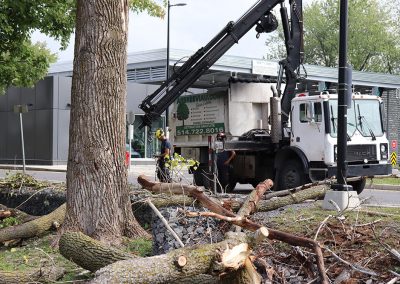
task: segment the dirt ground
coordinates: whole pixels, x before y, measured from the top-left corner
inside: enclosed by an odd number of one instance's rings
[[[400,255],[395,255],[400,253],[400,208],[363,207],[359,210],[348,211],[342,214],[332,211],[321,210],[321,201],[312,201],[300,204],[292,205],[269,212],[260,212],[250,216],[254,221],[268,227],[317,240],[323,248],[324,257],[326,270],[331,283],[396,283],[396,278],[400,284]],[[56,283],[82,283],[91,278],[91,274],[61,256],[56,248],[50,246],[56,231],[45,235],[27,240],[18,240],[4,244],[0,244],[0,272],[5,271],[34,271],[43,267],[53,266],[62,268],[65,272],[61,278],[51,282]],[[258,246],[254,253],[257,270],[262,274],[264,283],[318,283],[314,254],[308,249],[293,247],[281,242],[268,240]],[[152,254],[152,241],[139,240],[126,243],[126,251],[136,255],[147,256]],[[16,224],[16,220],[5,218],[0,221],[0,228]]]
[[[322,245],[327,273],[330,280],[335,283],[386,283],[400,275],[400,258],[394,256],[389,250],[393,249],[400,253],[400,208],[368,208],[347,212],[342,215],[335,212],[322,210],[320,202],[285,207],[273,212],[256,213],[252,219],[269,227],[274,228],[315,239]],[[266,271],[262,271],[266,280],[272,283],[309,283],[315,280],[315,269],[310,263],[313,259],[313,254],[303,248],[293,247],[277,242],[269,242],[258,248],[256,255],[265,260],[268,265]],[[339,276],[344,279],[340,282],[334,282]],[[400,283],[400,277],[396,283]]]

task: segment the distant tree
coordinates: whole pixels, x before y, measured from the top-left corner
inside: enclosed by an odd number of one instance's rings
[[[55,62],[56,56],[46,49],[44,43],[31,43],[30,36],[33,31],[37,30],[60,41],[62,48],[66,47],[74,27],[75,12],[73,0],[32,0],[28,1],[8,0],[0,0],[0,93],[4,93],[5,89],[10,85],[31,87],[37,81],[45,76],[51,63]]]
[[[184,102],[179,102],[177,108],[177,116],[178,120],[182,120],[184,126],[184,120],[188,119],[189,117],[189,109],[186,103]]]
[[[76,0],[31,0],[27,1],[17,0],[0,0],[0,94],[3,94],[7,87],[11,86],[31,87],[48,73],[49,66],[56,61],[57,56],[51,53],[46,47],[45,43],[32,43],[30,39],[32,33],[36,30],[60,42],[62,50],[67,47],[75,26]],[[145,11],[154,16],[164,16],[163,6],[156,3],[160,1],[146,0],[130,0],[129,5],[131,9],[137,12],[141,12]]]
[[[355,70],[381,72],[396,74],[400,73],[400,51],[399,14],[395,12],[399,8],[400,0],[390,1],[386,2],[391,4],[386,6],[384,2],[375,0],[353,0],[349,2],[349,16],[348,57]],[[317,0],[304,8],[304,23],[305,63],[334,67],[338,66],[339,18],[339,5],[340,1],[334,0]],[[283,35],[282,30],[277,31],[268,40],[270,47],[268,47],[267,58],[280,58],[284,56]]]

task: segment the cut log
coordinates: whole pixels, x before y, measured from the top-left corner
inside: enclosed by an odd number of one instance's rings
[[[65,258],[74,262],[85,269],[93,272],[99,270],[99,269],[117,261],[122,260],[136,258],[134,256],[110,247],[79,232],[66,232],[61,237],[59,243],[59,251]]]
[[[43,267],[37,270],[25,271],[0,271],[0,284],[11,284],[32,283],[49,283],[54,282],[60,279],[65,273],[65,269],[57,267]]]
[[[278,197],[280,198],[275,198],[268,200],[261,200],[257,205],[257,211],[264,212],[271,211],[288,205],[293,204],[301,203],[307,200],[312,200],[319,199],[325,196],[326,191],[329,189],[329,185],[317,185],[286,196]]]
[[[258,203],[262,198],[266,191],[272,188],[273,184],[272,180],[269,179],[257,185],[257,186],[248,196],[240,209],[237,214],[238,216],[245,217],[250,215],[256,211],[256,206]],[[238,232],[240,232],[241,228],[242,227],[234,225],[232,229]]]
[[[221,260],[221,265],[229,269],[236,270],[244,266],[245,260],[249,257],[250,253],[249,245],[246,243],[242,243],[238,245],[233,247],[232,249],[226,248],[222,255]]]
[[[9,212],[12,214],[9,216],[5,216],[6,218],[11,216],[16,218],[22,223],[23,223],[39,218],[38,216],[33,216],[26,213],[17,209],[9,208],[8,207],[1,204],[0,205],[0,219],[2,219],[1,214],[2,210],[4,212]]]
[[[201,274],[220,273],[223,271],[212,271],[217,267],[212,265],[219,256],[219,251],[224,251],[227,245],[232,246],[240,244],[246,240],[245,234],[237,234],[237,238],[230,238],[219,243],[203,245],[199,247],[187,247],[175,250],[163,255],[144,258],[131,259],[119,261],[112,264],[97,271],[94,278],[91,283],[172,283],[170,282],[182,283],[180,279],[190,279],[191,276],[193,284],[193,277]],[[188,262],[182,267],[176,266],[176,259],[183,255],[184,255]]]
[[[12,216],[12,212],[9,210],[0,210],[0,219],[2,219],[7,218]]]
[[[217,200],[207,195],[198,187],[190,185],[184,185],[176,183],[162,183],[149,181],[147,177],[143,175],[138,177],[138,182],[146,189],[154,193],[171,194],[168,196],[159,196],[155,195],[150,197],[155,206],[159,208],[163,206],[172,206],[193,204],[196,200],[211,211],[219,214],[228,216],[225,212],[232,212],[226,208],[231,208],[235,213],[243,206],[243,201],[238,200],[226,199]],[[307,188],[301,188],[294,193],[282,197],[259,201],[256,207],[256,211],[265,212],[277,209],[287,205],[301,203],[307,200],[312,200],[324,198],[325,192],[329,189],[329,185],[325,184],[321,184]],[[190,197],[186,198],[177,194],[184,194]],[[216,209],[215,204],[221,205]]]
[[[182,278],[176,281],[170,283],[173,284],[220,284],[220,279],[218,275],[203,274],[199,274],[199,275],[192,276],[184,278]]]
[[[181,268],[185,266],[187,263],[187,258],[184,256],[182,255],[178,257],[177,258],[175,262],[176,265]]]
[[[208,196],[204,194],[204,191],[200,188],[196,186],[190,185],[184,185],[177,183],[165,183],[155,182],[149,181],[147,177],[141,174],[138,178],[138,183],[148,190],[154,193],[160,193],[181,194],[185,194],[198,200],[203,206],[211,211],[222,215],[226,215],[232,213],[232,212],[221,206],[222,205],[214,200]]]
[[[328,279],[326,275],[325,270],[322,252],[320,245],[315,241],[311,239],[297,236],[292,234],[286,233],[281,231],[268,228],[268,239],[274,240],[278,240],[284,242],[293,246],[300,246],[309,248],[313,250],[316,255],[316,262],[317,266],[321,279],[321,283],[329,283]],[[229,217],[218,214],[211,212],[186,212],[186,215],[191,217],[198,216],[205,216],[217,218],[243,227],[249,230],[254,231],[259,230],[262,226],[246,218],[240,217],[231,212]]]
[[[263,278],[259,275],[251,261],[249,257],[245,261],[243,269],[242,269],[238,271],[234,271],[231,273],[222,276],[221,279],[220,284],[257,284],[261,283],[262,279]]]
[[[28,238],[40,235],[44,233],[52,228],[54,221],[60,224],[63,222],[65,215],[66,207],[65,203],[58,208],[54,211],[46,215],[33,220],[26,223],[10,227],[5,228],[0,230],[0,243],[10,240],[24,238]]]

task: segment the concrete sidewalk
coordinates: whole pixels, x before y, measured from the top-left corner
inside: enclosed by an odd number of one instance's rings
[[[133,159],[131,163],[130,172],[136,172],[144,170],[149,171],[147,170],[152,169],[154,174],[156,164],[156,160],[149,158],[139,158],[137,159]],[[26,165],[26,171],[40,171],[61,172],[66,172],[67,168],[66,164],[62,165]],[[24,165],[17,164],[0,164],[0,169],[7,170],[22,170]]]

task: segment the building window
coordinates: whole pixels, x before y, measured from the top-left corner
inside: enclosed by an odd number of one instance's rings
[[[160,146],[157,139],[154,136],[155,131],[159,128],[165,128],[165,117],[162,116],[155,121],[153,121],[151,129],[148,127],[144,127],[141,129],[139,128],[140,124],[141,126],[143,114],[135,114],[134,117],[135,117],[133,125],[134,125],[134,138],[131,143],[132,149],[132,158],[153,158],[155,154],[157,154],[160,150]],[[127,143],[129,147],[128,132],[128,125],[126,128]]]

